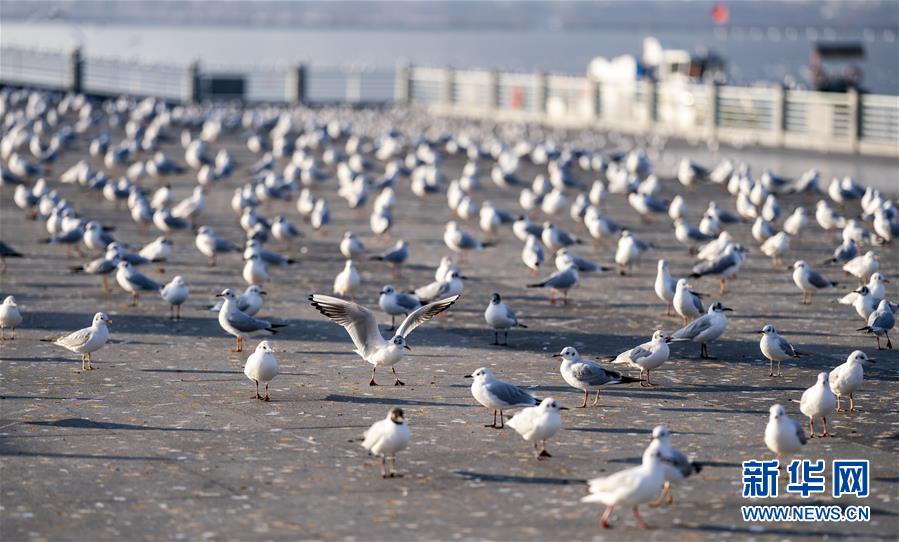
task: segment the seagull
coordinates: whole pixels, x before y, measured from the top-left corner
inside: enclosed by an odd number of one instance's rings
[[[689,341],[701,344],[700,355],[702,359],[715,359],[708,355],[708,343],[720,337],[725,331],[727,324],[727,319],[723,312],[728,311],[734,310],[724,306],[719,301],[709,307],[708,312],[672,334],[672,341],[678,342],[683,341]]]
[[[592,479],[587,482],[589,494],[580,500],[585,503],[601,503],[607,506],[601,517],[601,527],[610,528],[609,520],[616,505],[632,506],[633,515],[641,529],[651,529],[639,516],[638,505],[653,501],[662,491],[665,480],[664,465],[661,450],[661,442],[655,438],[643,453],[641,465],[625,469],[611,475]]]
[[[783,224],[783,230],[790,235],[794,236],[798,236],[803,228],[808,224],[808,210],[804,207],[797,207],[790,216],[786,218]]]
[[[773,225],[768,221],[761,217],[757,217],[751,228],[751,232],[754,239],[758,242],[763,244],[775,235],[775,231]]]
[[[567,305],[568,299],[568,290],[576,286],[579,281],[579,276],[576,268],[572,265],[564,270],[555,272],[542,282],[534,284],[527,285],[528,288],[550,288],[552,292],[550,299],[550,304],[555,304],[556,300],[556,292],[562,292],[562,303]]]
[[[808,441],[801,424],[789,417],[781,404],[775,404],[769,408],[769,420],[766,426],[764,437],[765,444],[776,456],[779,461],[783,459],[780,464],[783,465],[788,457],[797,454]]]
[[[404,350],[412,350],[406,343],[407,336],[419,326],[451,307],[460,296],[455,295],[420,307],[406,317],[389,341],[384,339],[379,330],[375,316],[369,309],[355,303],[325,295],[313,294],[308,297],[313,307],[324,315],[345,328],[351,337],[355,346],[355,352],[364,360],[372,365],[372,373],[369,385],[375,387],[375,372],[378,367],[390,367],[395,379],[395,386],[405,385],[397,377],[394,365],[403,358]]]
[[[792,278],[797,287],[801,289],[803,293],[802,304],[811,304],[812,296],[815,291],[822,289],[830,289],[836,287],[838,283],[827,280],[816,271],[809,266],[804,260],[798,260],[793,265]]]
[[[339,249],[342,255],[348,260],[352,260],[363,255],[365,251],[365,246],[352,231],[346,231],[339,245]]]
[[[652,336],[651,340],[621,353],[610,362],[614,364],[625,364],[640,369],[640,383],[641,387],[653,387],[656,385],[651,383],[650,373],[662,365],[669,357],[670,352],[668,344],[671,340],[671,337],[667,335],[661,330],[656,330]],[[646,375],[645,384],[642,378],[645,371]]]
[[[823,264],[842,263],[844,264],[852,260],[858,256],[858,245],[856,241],[850,238],[843,241],[834,251],[832,257],[821,263]]]
[[[866,285],[868,288],[872,296],[877,299],[884,299],[886,294],[884,282],[885,283],[891,282],[885,278],[883,274],[879,272],[876,272],[871,274],[869,281]]]
[[[546,449],[546,440],[556,434],[561,428],[562,424],[560,410],[568,410],[567,407],[563,407],[553,398],[547,397],[538,405],[524,408],[506,423],[512,428],[526,441],[533,445],[538,461],[552,456]],[[538,450],[538,442],[540,442],[540,447]]]
[[[683,319],[684,325],[703,314],[704,308],[699,294],[692,291],[688,285],[687,279],[681,278],[676,283],[674,295],[672,299],[672,305],[675,310]]]
[[[745,260],[745,249],[740,244],[732,244],[727,247],[722,254],[713,260],[701,262],[695,265],[690,276],[692,278],[696,278],[709,275],[719,275],[720,284],[719,291],[722,295],[726,293],[726,279],[735,280],[737,273]]]
[[[255,350],[248,358],[245,364],[244,374],[256,384],[256,391],[253,398],[265,401],[270,401],[269,390],[269,382],[275,378],[279,372],[279,366],[276,358],[274,355],[275,350],[269,340],[263,340],[257,346]],[[259,394],[259,386],[260,382],[265,383],[265,395],[264,397]]]
[[[815,438],[814,426],[813,423],[815,418],[821,418],[823,422],[823,437],[830,436],[827,430],[826,416],[834,411],[836,406],[837,400],[828,382],[828,372],[819,372],[816,384],[804,391],[801,397],[800,404],[800,411],[809,418],[810,438]]]
[[[398,293],[393,285],[388,284],[383,287],[379,294],[379,307],[387,314],[391,316],[391,327],[387,330],[391,331],[395,329],[395,317],[399,315],[407,315],[422,306],[421,300],[414,294],[404,293]]]
[[[581,240],[550,222],[544,222],[541,234],[541,240],[546,248],[553,252],[572,245],[582,243]]]
[[[513,327],[527,328],[527,326],[519,322],[514,312],[502,301],[499,293],[493,293],[484,315],[487,324],[494,330],[495,338],[494,345],[501,345],[498,341],[498,334],[501,330],[504,334],[504,341],[503,346],[508,346],[508,330]]]
[[[208,266],[215,266],[216,262],[216,257],[217,253],[235,252],[239,250],[238,246],[230,241],[221,238],[216,235],[211,227],[203,225],[197,231],[197,235],[195,239],[195,245],[200,252],[208,258]]]
[[[456,221],[449,221],[446,225],[443,237],[444,242],[448,248],[454,252],[461,254],[466,251],[475,250],[479,251],[489,247],[493,244],[491,243],[483,243],[470,234],[460,229]]]
[[[571,386],[584,392],[584,401],[578,408],[586,408],[590,391],[595,389],[596,393],[592,406],[597,406],[600,395],[600,386],[608,384],[614,384],[640,382],[642,380],[623,375],[619,372],[606,370],[598,364],[581,358],[577,350],[569,346],[562,349],[560,353],[551,356],[561,358],[560,372],[564,380]]]
[[[246,259],[241,275],[247,284],[258,284],[268,281],[270,277],[267,266],[259,254],[253,254]]]
[[[0,341],[7,340],[4,336],[4,332],[7,328],[12,330],[12,335],[11,340],[16,339],[16,329],[21,323],[23,318],[15,300],[14,296],[11,295],[6,297],[0,307]]]
[[[801,356],[788,341],[778,334],[776,329],[772,325],[768,324],[763,327],[758,333],[763,335],[760,340],[759,346],[762,353],[769,360],[770,368],[768,377],[781,376],[781,362],[786,359],[791,358],[798,358]],[[774,363],[776,360],[778,367],[777,374],[774,373]]]
[[[110,243],[104,256],[95,259],[83,265],[70,267],[69,270],[72,274],[81,272],[102,277],[102,282],[101,287],[104,292],[109,292],[108,279],[108,275],[117,269],[118,264],[120,260],[120,250],[117,243]]]
[[[172,243],[169,239],[163,236],[159,236],[151,242],[144,246],[138,253],[138,255],[152,262],[157,263],[166,261],[170,254]]]
[[[658,298],[662,301],[666,303],[667,307],[666,316],[672,316],[672,304],[677,286],[677,282],[671,275],[669,270],[667,261],[663,259],[659,259],[657,266],[657,273],[654,285],[654,290]]]
[[[271,231],[274,238],[280,241],[290,241],[295,238],[301,237],[303,236],[299,229],[285,217],[281,215],[277,215],[274,219],[271,227]]]
[[[837,399],[836,406],[836,412],[846,411],[841,408],[840,401],[841,397],[845,395],[849,397],[850,406],[848,411],[853,412],[857,410],[854,406],[854,392],[858,390],[863,381],[863,364],[866,362],[871,363],[875,363],[874,359],[869,357],[863,352],[859,350],[855,350],[848,357],[846,362],[833,369],[829,374],[829,384]]]
[[[885,336],[887,340],[887,348],[892,350],[892,345],[888,333],[895,325],[895,317],[890,302],[884,299],[880,301],[876,310],[869,315],[866,326],[858,329],[857,331],[864,331],[869,334],[874,334],[877,341],[878,350],[882,349],[880,345],[880,337]]]
[[[619,267],[619,274],[624,275],[634,262],[638,260],[641,254],[651,248],[651,245],[641,240],[635,236],[628,230],[623,230],[619,238],[616,250],[614,261]]]
[[[857,313],[863,320],[867,321],[868,317],[876,310],[881,298],[875,298],[871,293],[867,285],[847,294],[839,299],[839,303],[853,306]]]
[[[689,249],[690,254],[696,253],[696,244],[708,242],[716,238],[714,236],[705,234],[689,224],[682,218],[677,218],[674,222],[676,240],[683,244]]]
[[[130,262],[124,261],[120,261],[117,266],[116,275],[115,274],[116,281],[122,289],[131,294],[131,306],[137,306],[138,304],[141,291],[152,291],[157,292],[161,290],[162,285],[151,279],[142,273],[134,269]]]
[[[395,477],[399,476],[396,470],[396,454],[406,448],[411,438],[411,434],[408,426],[405,421],[403,410],[399,408],[391,408],[386,418],[374,423],[365,433],[362,446],[372,454],[382,456],[382,478]],[[392,467],[388,473],[387,465],[388,458],[392,460]]]
[[[232,352],[243,352],[243,341],[251,333],[264,330],[273,334],[277,333],[277,329],[286,326],[286,324],[275,324],[265,320],[258,319],[243,312],[237,307],[237,297],[232,289],[225,289],[215,297],[223,297],[223,303],[219,311],[218,321],[223,330],[236,337],[237,343]]]
[[[878,255],[872,251],[868,251],[863,255],[856,257],[844,264],[843,271],[858,278],[860,286],[869,280],[871,274],[877,271],[880,267]]]
[[[482,367],[464,378],[472,378],[471,392],[473,397],[482,405],[487,408],[493,410],[493,423],[484,426],[499,429],[504,427],[503,411],[520,406],[534,406],[540,404],[540,401],[524,390],[504,381],[497,379],[491,369]],[[496,425],[497,412],[499,412],[500,425]]]
[[[461,294],[464,288],[463,279],[467,278],[456,269],[454,265],[450,264],[445,273],[441,275],[439,267],[435,276],[439,275],[442,277],[425,286],[415,289],[414,294],[424,302],[429,302],[451,296]]]
[[[187,299],[189,295],[189,291],[185,284],[183,276],[177,275],[161,289],[160,293],[163,299],[170,304],[170,319],[175,320],[181,320],[181,306]]]
[[[608,269],[596,263],[575,254],[569,248],[560,248],[555,255],[555,263],[557,270],[562,271],[573,265],[579,272],[590,273],[601,273],[607,271]]]
[[[401,269],[403,264],[409,258],[409,244],[404,240],[400,240],[394,245],[380,255],[372,256],[369,260],[382,261],[390,263],[393,270],[393,276],[398,279],[401,274]]]
[[[665,502],[669,505],[674,501],[670,493],[670,487],[673,483],[680,482],[694,473],[700,473],[703,465],[691,461],[681,452],[671,447],[669,440],[670,432],[666,425],[658,425],[653,430],[653,439],[660,442],[660,452],[662,457],[665,482],[662,489],[662,493],[657,503]]]
[[[41,341],[50,342],[76,353],[80,353],[82,358],[82,370],[89,371],[94,369],[91,364],[91,354],[104,346],[110,334],[107,326],[113,322],[105,313],[99,312],[94,315],[91,327],[84,328],[61,337],[44,339]]]

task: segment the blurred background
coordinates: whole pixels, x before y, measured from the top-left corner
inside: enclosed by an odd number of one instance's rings
[[[740,1],[460,2],[289,2],[31,1],[2,1],[2,45],[59,50],[82,46],[86,54],[131,58],[154,62],[183,64],[195,60],[216,66],[280,66],[303,61],[312,65],[366,68],[393,68],[399,63],[522,71],[536,70],[583,75],[595,57],[642,56],[645,37],[654,36],[663,47],[701,56],[713,53],[723,62],[728,84],[784,83],[789,87],[814,88],[822,59],[831,78],[852,77],[864,90],[884,94],[897,94],[899,55],[896,39],[899,22],[899,1]],[[847,46],[821,58],[818,44]]]

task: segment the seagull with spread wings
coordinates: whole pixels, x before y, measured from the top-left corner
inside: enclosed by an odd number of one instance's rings
[[[341,299],[321,294],[313,294],[308,297],[313,307],[326,316],[346,329],[353,341],[356,353],[373,366],[369,386],[375,386],[375,372],[378,367],[390,367],[395,377],[395,386],[405,385],[397,376],[394,365],[402,359],[405,350],[412,350],[406,343],[407,336],[420,325],[451,307],[460,296],[455,295],[423,306],[410,313],[399,326],[391,339],[387,341],[381,334],[374,313],[361,305]]]

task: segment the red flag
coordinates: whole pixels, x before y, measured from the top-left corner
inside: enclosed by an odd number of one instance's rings
[[[729,9],[722,3],[720,3],[715,5],[711,12],[711,16],[716,24],[722,25],[727,23],[729,19]]]

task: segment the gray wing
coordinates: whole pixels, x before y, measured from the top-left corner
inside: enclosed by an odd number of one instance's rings
[[[412,311],[420,307],[421,303],[418,297],[409,294],[397,293],[396,298],[397,304],[406,309]]]
[[[73,228],[73,229],[58,235],[53,238],[51,242],[60,243],[73,243],[79,241],[83,236],[83,231],[79,228]]]
[[[265,250],[261,250],[259,253],[261,258],[268,263],[279,265],[285,265],[291,263],[291,260],[287,257],[283,255],[270,251]]]
[[[385,261],[392,263],[401,263],[405,261],[408,257],[408,247],[403,247],[403,248],[395,250],[390,251],[385,253],[383,257]]]
[[[719,274],[724,272],[724,271],[735,264],[733,254],[728,254],[707,262],[701,262],[693,267],[693,274],[701,276],[711,274]]]
[[[691,340],[707,329],[711,326],[711,319],[706,316],[704,316],[695,320],[683,328],[673,333],[672,337],[676,339],[684,339]]]
[[[690,293],[692,297],[692,301],[694,306],[699,312],[703,312],[704,310],[701,299],[698,295],[691,291],[688,293]]]
[[[655,212],[666,212],[668,209],[668,204],[665,202],[656,198],[650,197],[645,197],[645,203],[649,209]]]
[[[455,295],[444,299],[430,303],[417,309],[406,317],[394,335],[406,337],[415,329],[435,316],[451,307],[459,297],[459,295]]]
[[[798,438],[801,444],[805,445],[807,442],[807,438],[804,431],[802,424],[799,423],[794,420],[790,419],[795,429],[797,438]]]
[[[777,339],[777,346],[784,352],[788,355],[792,357],[798,357],[798,355],[793,347],[787,340],[782,337],[778,336]]]
[[[609,371],[596,364],[587,362],[583,360],[573,367],[573,372],[575,376],[579,381],[584,382],[590,385],[601,385],[612,382],[620,381],[621,377],[620,373],[613,371]]]
[[[59,338],[54,341],[54,343],[64,347],[73,348],[83,345],[89,340],[92,329],[90,328],[84,328]]]
[[[128,279],[129,281],[140,289],[157,291],[161,289],[162,285],[154,281],[142,273],[135,271]]]
[[[827,288],[832,286],[832,283],[824,278],[821,274],[814,270],[809,270],[809,282],[817,288]]]
[[[230,241],[216,237],[214,240],[214,252],[228,252],[232,251],[237,250],[236,245]]]
[[[637,346],[629,351],[629,357],[632,362],[636,362],[640,359],[650,356],[652,352],[640,346]]]
[[[464,232],[461,232],[459,246],[465,249],[473,249],[478,248],[481,246],[480,242],[470,235]]]
[[[507,306],[505,306],[505,314],[506,318],[512,321],[517,325],[518,321],[516,316],[514,312]]]
[[[486,384],[487,391],[493,395],[498,399],[510,405],[534,405],[538,404],[538,400],[528,393],[520,388],[511,384],[498,380]]]
[[[694,472],[694,467],[686,456],[676,449],[671,449],[669,454],[664,458],[671,462],[673,467],[679,471],[685,478],[689,476]]]
[[[108,260],[104,258],[100,258],[95,260],[94,260],[84,266],[84,271],[90,274],[96,274],[101,275],[110,273],[116,269],[118,261],[117,259]]]
[[[887,310],[885,311],[875,311],[869,321],[869,327],[873,328],[882,329],[888,331],[895,325],[895,318],[893,315],[892,310]]]
[[[271,324],[270,322],[252,317],[240,311],[233,311],[226,315],[227,322],[236,329],[242,332],[251,332],[270,328]]]
[[[351,337],[358,352],[364,355],[369,350],[381,345],[384,341],[379,330],[374,313],[360,305],[327,295],[314,294],[309,296],[312,306],[324,315],[345,328]]]
[[[558,271],[550,276],[543,284],[543,286],[547,286],[553,288],[562,289],[569,288],[575,284],[574,274],[568,269],[562,271]]]
[[[572,259],[579,271],[588,272],[596,272],[602,270],[601,266],[591,261],[579,256],[573,255]]]

